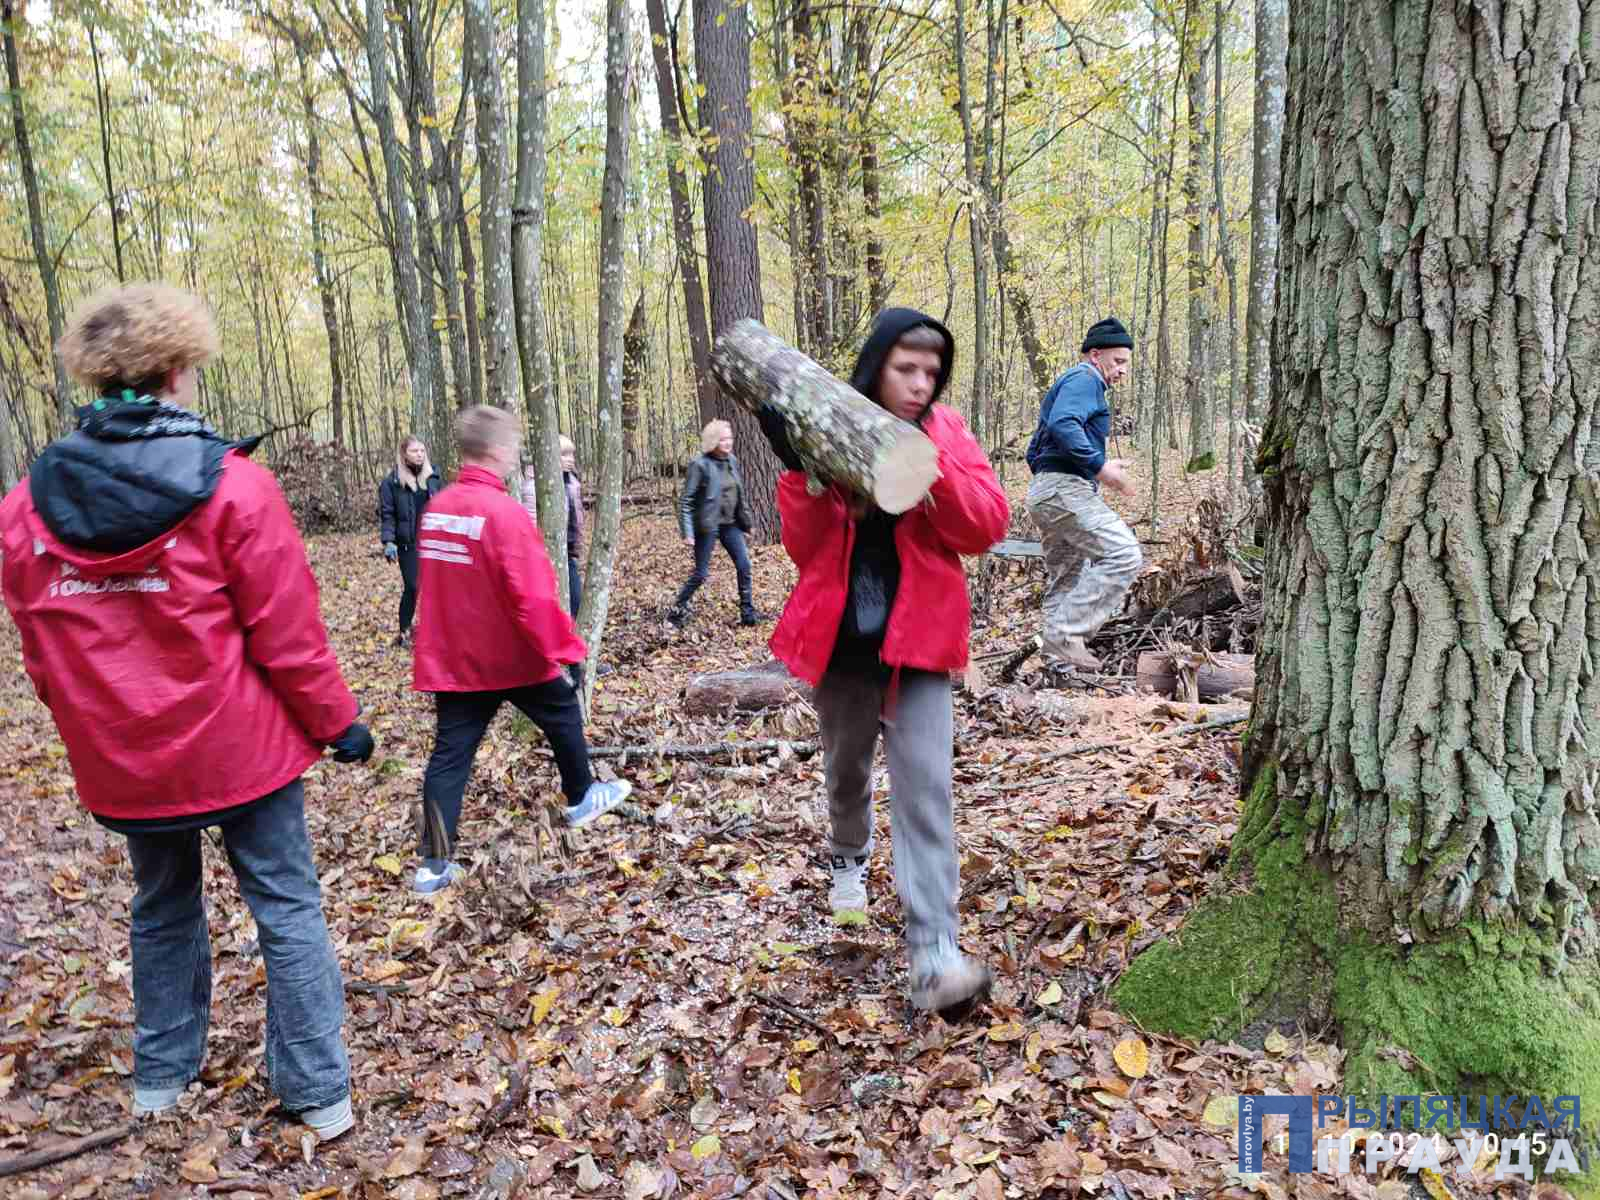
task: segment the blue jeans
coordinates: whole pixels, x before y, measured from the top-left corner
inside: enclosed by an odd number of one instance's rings
[[[743,532],[735,524],[723,524],[713,531],[696,531],[694,537],[695,562],[693,571],[677,595],[676,606],[681,609],[685,607],[696,592],[708,579],[712,549],[719,541],[734,562],[741,605],[750,606],[752,598],[751,568]]]
[[[334,1104],[349,1095],[349,1063],[343,1039],[343,981],[322,914],[320,892],[304,818],[302,784],[297,779],[220,824],[227,854],[243,896],[255,917],[267,980],[266,1061],[270,1083],[286,1110],[297,1113]],[[200,1074],[208,1028],[211,993],[211,953],[202,885],[201,829],[182,832],[126,835],[137,890],[132,903],[131,938],[135,1019],[135,1084],[142,1089],[184,1087]]]

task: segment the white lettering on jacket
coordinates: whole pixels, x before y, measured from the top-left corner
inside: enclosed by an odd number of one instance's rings
[[[422,519],[421,530],[451,533],[467,537],[475,541],[481,540],[485,520],[483,516],[464,516],[432,511],[426,511]]]

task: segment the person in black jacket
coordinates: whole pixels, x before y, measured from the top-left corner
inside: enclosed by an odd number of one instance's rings
[[[730,423],[715,419],[703,428],[701,438],[704,453],[690,463],[679,507],[680,526],[685,544],[694,547],[694,568],[668,612],[668,620],[680,629],[687,619],[689,602],[708,577],[712,548],[719,540],[734,562],[737,575],[742,626],[756,626],[763,618],[754,608],[750,565],[744,536],[752,529],[746,511],[744,490],[736,457],[732,453],[733,435]]]
[[[413,436],[405,439],[397,453],[396,467],[381,483],[379,489],[380,536],[386,557],[401,566],[403,590],[399,608],[399,631],[395,645],[407,644],[417,600],[417,541],[422,516],[428,502],[441,488],[442,480],[429,461],[426,447],[420,438]]]

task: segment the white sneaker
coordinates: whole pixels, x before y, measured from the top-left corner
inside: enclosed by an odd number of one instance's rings
[[[831,859],[831,883],[829,900],[834,922],[842,926],[867,924],[867,878],[870,854],[852,857],[834,855]]]
[[[569,827],[576,828],[585,826],[619,806],[631,793],[631,783],[621,780],[603,782],[595,779],[591,784],[579,804],[567,807],[565,811],[565,819]]]
[[[919,1009],[936,1011],[953,1019],[966,1014],[962,1010],[969,1003],[987,994],[992,982],[992,974],[986,965],[963,954],[954,940],[947,938],[928,946],[912,948],[911,1002]]]
[[[356,1124],[351,1099],[347,1096],[342,1100],[330,1106],[305,1111],[299,1114],[299,1119],[316,1137],[320,1144],[332,1141],[351,1129]]]
[[[158,1115],[175,1109],[179,1099],[186,1089],[182,1085],[166,1088],[135,1088],[131,1115],[137,1117]]]
[[[463,879],[466,873],[464,868],[455,862],[439,859],[425,859],[422,865],[418,867],[414,877],[413,892],[425,895],[440,891]]]

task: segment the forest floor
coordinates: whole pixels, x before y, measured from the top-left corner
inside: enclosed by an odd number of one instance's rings
[[[521,1196],[1018,1197],[1081,1195],[1138,1200],[1424,1196],[1413,1175],[1290,1176],[1278,1151],[1259,1177],[1236,1173],[1235,1095],[1341,1092],[1341,1054],[1325,1030],[1252,1029],[1235,1044],[1190,1043],[1143,1033],[1110,1007],[1104,994],[1135,952],[1176,926],[1219,877],[1237,820],[1238,726],[1174,734],[1201,710],[1157,699],[1035,690],[1027,663],[1017,685],[957,691],[956,771],[964,946],[996,967],[994,996],[968,1022],[954,1026],[910,1008],[883,806],[871,879],[872,925],[840,931],[827,921],[821,755],[805,753],[816,719],[803,702],[753,718],[688,719],[680,698],[693,673],[765,660],[769,631],[738,628],[731,564],[721,557],[684,633],[661,619],[688,564],[665,504],[626,509],[620,571],[588,735],[594,747],[781,742],[730,757],[597,759],[633,782],[641,809],[676,808],[659,827],[610,818],[560,844],[544,816],[557,782],[542,741],[508,710],[495,724],[477,759],[462,831],[467,881],[433,898],[411,894],[416,803],[433,732],[430,700],[411,691],[409,653],[391,644],[399,580],[370,535],[315,538],[309,548],[333,645],[379,742],[369,766],[315,765],[306,777],[307,809],[332,933],[345,974],[358,1129],[319,1148],[273,1105],[262,1058],[264,978],[252,922],[217,847],[204,849],[216,978],[207,1067],[178,1121],[144,1122],[118,1143],[0,1182],[0,1193],[23,1200],[87,1196],[398,1197],[476,1196],[499,1163],[527,1171]],[[0,620],[0,736],[11,768],[0,792],[0,1088],[0,1170],[5,1158],[126,1123],[130,1099],[129,870],[121,842],[78,808],[62,746],[21,670],[15,627]],[[1015,569],[997,580],[973,648],[992,663],[1036,632],[1039,574]],[[758,605],[776,613],[794,574],[779,546],[754,549]],[[1458,1180],[1446,1162],[1454,1195],[1529,1194],[1529,1184]],[[1164,487],[1174,514],[1194,509],[1182,481]],[[1151,549],[1152,570],[1182,550],[1179,539]],[[1016,485],[1015,535],[1032,537]]]

